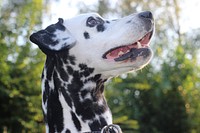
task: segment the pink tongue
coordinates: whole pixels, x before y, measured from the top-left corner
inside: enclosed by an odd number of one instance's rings
[[[129,50],[133,48],[138,48],[137,43],[136,43],[126,46],[118,48],[112,51],[108,54],[106,56],[107,59],[114,59],[118,57],[121,50],[124,54],[125,53]],[[149,33],[146,35],[145,36],[140,42],[140,43],[143,47],[148,45],[149,40],[151,33]]]
[[[122,47],[117,49],[116,49],[111,52],[110,55],[110,56],[115,57],[117,57],[119,52],[121,51],[124,52],[128,51],[130,49],[127,47]]]
[[[128,51],[132,48],[137,48],[137,44],[135,43],[127,46],[126,46],[118,48],[112,51],[108,54],[106,56],[107,59],[114,59],[118,57],[119,57],[119,55],[120,51],[124,53],[128,53],[126,52]]]

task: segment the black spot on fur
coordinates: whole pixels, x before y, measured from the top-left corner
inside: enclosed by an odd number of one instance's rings
[[[82,92],[81,90],[81,95],[84,100],[85,96],[90,92],[87,90],[83,90]]]
[[[105,30],[105,26],[103,24],[99,24],[98,26],[97,24],[97,31],[99,32],[103,32]]]
[[[71,92],[71,96],[73,100],[75,108],[76,108],[76,113],[81,116],[83,121],[88,120],[90,120],[94,118],[95,116],[95,114],[97,114],[99,115],[105,112],[108,107],[106,103],[105,100],[103,105],[99,105],[98,102],[99,99],[102,98],[103,98],[101,94],[102,94],[102,88],[100,87],[104,87],[100,84],[104,82],[103,80],[100,80],[101,75],[96,75],[93,77],[88,79],[91,79],[87,81],[96,81],[97,83],[97,87],[93,89],[88,88],[81,91],[81,90],[78,91],[82,93],[80,93],[82,98],[84,99],[81,103],[79,95],[80,96],[77,91],[78,90]],[[86,100],[85,97],[88,93],[91,94],[92,94],[92,99],[87,98]],[[81,67],[81,70],[83,70],[85,69],[84,64],[83,64],[78,67]],[[91,92],[88,90],[92,90]]]
[[[43,95],[43,103],[45,104],[48,97],[47,96],[46,92],[44,90]]]
[[[82,102],[81,103],[79,99],[79,101],[74,101],[74,104],[76,109],[76,113],[81,116],[82,116],[82,120],[84,121],[86,120],[90,120],[94,118],[95,116],[94,108],[94,104],[92,100],[93,99],[86,99]],[[78,98],[77,96],[76,98]]]
[[[83,121],[84,120],[89,120],[95,117],[95,114],[93,108],[93,103],[92,99],[86,99],[81,103],[80,103],[82,107],[83,108],[79,110],[83,110],[79,113],[81,113]]]
[[[105,119],[106,118],[104,118],[100,116],[100,119],[101,127],[103,127],[107,125],[107,123]]]
[[[52,90],[50,93],[48,100],[47,109],[47,122],[49,123],[47,123],[49,127],[49,132],[51,132],[52,133],[58,131],[56,132],[60,132],[62,131],[64,127],[63,122],[63,113],[62,106],[59,100],[58,96],[58,92],[56,90]]]
[[[70,133],[72,132],[68,129],[64,132],[66,133]]]
[[[89,75],[93,73],[94,69],[93,68],[89,68],[87,69],[81,73],[84,77],[88,77]]]
[[[73,70],[71,66],[67,66],[67,71],[69,75],[72,75],[73,74]]]
[[[99,80],[101,78],[101,74],[96,74],[98,75],[95,75],[93,79],[95,82]]]
[[[92,131],[100,131],[104,126],[108,125],[106,121],[103,117],[100,116],[100,120],[94,120],[91,124],[90,122],[89,126]]]
[[[94,120],[93,122],[89,124],[90,129],[93,131],[100,131],[101,129],[101,125],[99,121],[98,120]]]
[[[67,87],[70,93],[73,95],[73,94],[79,92],[77,91],[81,91],[80,90],[83,86],[83,80],[82,82],[81,77],[78,71],[74,71],[73,76],[73,80],[72,78],[71,85],[70,83]],[[79,102],[79,99],[78,100]]]
[[[45,66],[46,72],[46,76],[48,80],[51,80],[53,72],[53,71],[55,64],[54,66],[55,62],[55,61],[54,57],[48,57],[48,55],[46,61]]]
[[[75,57],[73,56],[69,56],[69,58],[70,64],[75,65]]]
[[[80,106],[76,106],[76,113],[81,116],[82,116],[82,120],[85,121],[86,120],[90,120],[94,118],[95,116],[95,112],[94,112],[92,107],[93,107],[91,102],[92,101],[88,99],[86,100],[82,103],[77,104]]]
[[[101,115],[102,114],[106,111],[107,107],[106,103],[105,105],[98,105],[94,106],[94,110],[95,114]]]
[[[85,39],[89,39],[90,37],[90,36],[88,32],[84,32],[84,35]]]
[[[106,23],[110,23],[111,22],[107,20]]]
[[[87,65],[83,64],[79,64],[79,68],[83,71],[79,73],[81,74],[79,75],[86,77],[87,77],[91,74],[93,73],[94,69],[94,68],[87,67]]]
[[[85,64],[79,64],[79,68],[82,70],[86,69],[87,67],[87,65]]]
[[[80,122],[75,114],[75,112],[74,114],[71,110],[72,119],[74,123],[74,125],[75,125],[77,130],[80,131],[81,131],[81,127],[82,129]]]

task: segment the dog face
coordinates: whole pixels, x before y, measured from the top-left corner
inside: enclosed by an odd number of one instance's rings
[[[70,56],[75,57],[76,63],[79,64],[85,64],[89,67],[94,68],[94,72],[97,74],[101,74],[106,78],[118,75],[128,71],[137,70],[142,68],[147,65],[152,57],[152,51],[149,45],[154,29],[154,21],[151,12],[143,12],[136,14],[132,14],[123,18],[114,20],[108,20],[104,19],[96,13],[83,14],[73,18],[66,20],[61,19],[55,24],[49,26],[44,30],[42,30],[36,33],[32,34],[30,38],[32,42],[36,43],[47,56],[53,54],[57,54],[60,52],[68,52]]]

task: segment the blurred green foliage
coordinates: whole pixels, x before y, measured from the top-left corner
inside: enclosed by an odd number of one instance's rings
[[[184,34],[180,32],[181,26],[179,22],[180,15],[182,10],[179,5],[181,0],[154,0],[150,1],[130,0],[119,0],[114,6],[110,6],[112,1],[106,0],[99,0],[97,4],[90,7],[86,6],[82,2],[79,6],[81,12],[96,11],[105,16],[116,16],[120,17],[131,13],[143,10],[150,10],[155,14],[156,32],[152,45],[155,55],[150,65],[140,71],[122,75],[107,82],[106,91],[107,99],[113,113],[114,122],[120,125],[124,133],[200,133],[200,67],[198,57],[199,57],[200,37],[200,29],[192,30]],[[28,40],[30,33],[41,28],[42,13],[46,8],[43,0],[11,0],[4,3],[0,2],[0,30],[0,98],[0,132],[20,133],[22,132],[39,133],[44,132],[44,127],[41,106],[41,101],[40,76],[44,61],[44,55],[37,49],[33,48]]]
[[[44,60],[42,53],[40,53],[38,49],[33,49],[28,39],[31,32],[33,32],[34,28],[41,27],[41,21],[43,5],[41,0],[25,1],[27,0],[17,1],[13,0],[11,1],[6,1],[0,4],[1,13],[0,26],[1,31],[0,34],[0,99],[0,132],[9,132],[13,133],[30,132],[32,133],[37,132],[41,132],[45,129],[41,125],[43,118],[41,108],[41,100],[40,77]]]

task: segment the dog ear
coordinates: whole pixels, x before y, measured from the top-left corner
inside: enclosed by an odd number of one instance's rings
[[[61,18],[59,18],[59,21],[55,24],[53,24],[47,27],[46,29],[38,31],[39,32],[33,33],[30,37],[30,41],[38,45],[41,50],[46,54],[48,54],[50,52],[54,52],[64,50],[70,48],[76,43],[76,39],[72,36],[68,29],[63,25],[63,19]]]

